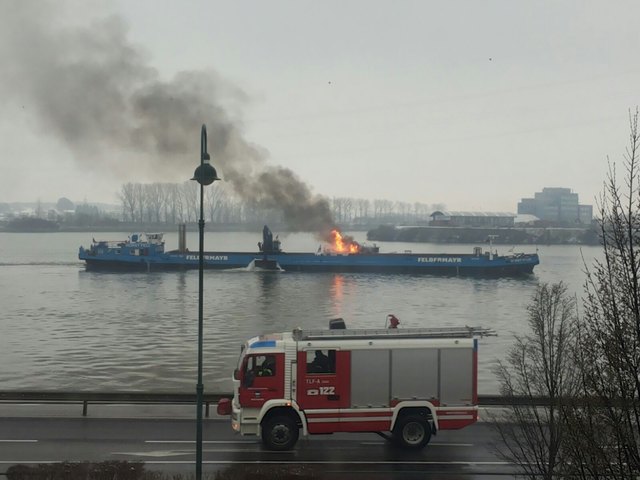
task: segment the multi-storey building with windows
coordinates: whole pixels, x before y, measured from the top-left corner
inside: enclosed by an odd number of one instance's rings
[[[540,219],[545,221],[563,224],[590,224],[592,220],[593,210],[592,205],[579,205],[578,193],[573,193],[570,188],[550,187],[546,187],[540,192],[536,192],[533,198],[523,198],[518,204],[518,214],[528,214],[533,215]]]

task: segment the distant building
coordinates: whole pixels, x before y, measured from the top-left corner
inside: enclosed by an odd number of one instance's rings
[[[591,224],[593,217],[593,205],[578,205],[578,213],[579,223],[586,224]]]
[[[546,187],[540,192],[536,192],[533,198],[523,198],[518,204],[517,210],[519,214],[533,215],[544,221],[562,224],[590,224],[592,220],[593,210],[592,205],[579,205],[578,193],[573,193],[570,188]]]
[[[437,211],[431,214],[432,221],[429,224],[433,226],[446,226],[469,227],[513,227],[514,223],[515,215],[510,213],[492,212],[465,212],[443,211]]]

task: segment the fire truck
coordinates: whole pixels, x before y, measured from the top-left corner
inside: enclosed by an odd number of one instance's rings
[[[475,422],[478,417],[477,394],[478,337],[496,334],[488,329],[470,327],[405,329],[399,328],[373,329],[346,329],[343,319],[334,319],[327,330],[304,331],[299,328],[289,332],[254,337],[243,344],[237,367],[233,373],[234,398],[220,400],[217,410],[220,415],[231,415],[231,427],[240,434],[260,436],[265,447],[271,450],[288,450],[293,448],[300,435],[329,434],[339,432],[371,432],[376,433],[404,448],[422,449],[439,430],[460,429]]]

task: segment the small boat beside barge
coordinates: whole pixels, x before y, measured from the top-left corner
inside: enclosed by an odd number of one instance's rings
[[[362,245],[355,242],[344,252],[329,248],[312,253],[282,252],[280,240],[274,237],[266,225],[263,230],[263,239],[257,252],[203,252],[204,268],[222,270],[256,268],[264,270],[292,272],[337,272],[392,273],[504,276],[530,274],[539,262],[539,255],[521,253],[501,256],[492,251],[491,244],[488,251],[483,251],[482,247],[475,247],[470,254],[432,253],[379,253],[379,247]],[[199,253],[186,250],[185,231],[181,228],[179,238],[179,249],[166,252],[162,233],[133,234],[125,241],[94,241],[89,248],[79,247],[79,259],[85,262],[87,270],[128,270],[149,271],[199,269]]]

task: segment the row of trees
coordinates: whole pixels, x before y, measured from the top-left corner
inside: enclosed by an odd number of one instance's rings
[[[518,339],[506,360],[496,368],[504,396],[530,399],[525,405],[512,403],[505,420],[493,423],[505,442],[497,447],[501,456],[518,465],[526,478],[579,478],[640,479],[640,173],[638,111],[631,117],[630,142],[624,162],[625,174],[622,183],[616,177],[615,165],[611,165],[604,191],[598,203],[603,260],[586,267],[587,276],[582,303],[569,295],[565,284],[540,285],[528,310],[530,333]],[[547,399],[545,407],[532,406],[538,396]]]
[[[174,183],[128,183],[123,185],[119,194],[124,221],[138,223],[160,223],[175,224],[189,222],[196,222],[199,215],[199,185],[191,180],[180,184]],[[378,199],[374,200],[358,199],[342,197],[327,199],[336,222],[342,224],[381,222],[426,222],[431,212],[444,209],[444,204],[432,204],[397,202]],[[282,212],[275,210],[262,208],[258,205],[253,205],[238,199],[226,184],[219,182],[210,188],[206,188],[204,202],[205,216],[208,221],[218,223],[283,223]]]

